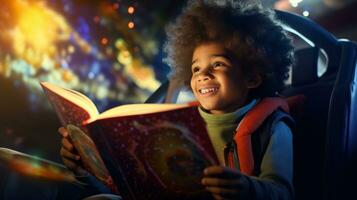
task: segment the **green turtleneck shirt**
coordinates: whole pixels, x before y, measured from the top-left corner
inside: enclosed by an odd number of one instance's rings
[[[256,104],[257,100],[253,100],[248,104],[231,113],[219,114],[212,114],[205,111],[201,108],[199,108],[199,112],[202,117],[206,123],[208,132],[210,138],[221,165],[225,165],[224,154],[224,148],[227,143],[231,141],[239,122],[248,111]]]

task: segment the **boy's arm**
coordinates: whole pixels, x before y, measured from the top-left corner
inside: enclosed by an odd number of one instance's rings
[[[256,199],[293,199],[294,194],[293,185],[293,150],[292,133],[289,127],[283,122],[278,122],[273,128],[273,133],[270,140],[269,144],[263,158],[261,166],[261,172],[258,177],[250,177],[249,179],[251,192],[255,194]]]

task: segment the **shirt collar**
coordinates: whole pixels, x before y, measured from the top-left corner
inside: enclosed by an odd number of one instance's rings
[[[233,112],[221,114],[212,114],[205,111],[200,107],[199,108],[199,112],[200,114],[206,122],[206,123],[213,124],[220,124],[225,123],[223,124],[230,123],[238,123],[245,114],[254,106],[255,106],[258,100],[254,99],[251,102]]]

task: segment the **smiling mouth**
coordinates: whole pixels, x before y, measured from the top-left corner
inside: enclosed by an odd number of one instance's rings
[[[217,91],[218,91],[218,87],[212,87],[210,88],[203,88],[198,90],[200,94],[204,94],[203,95],[207,94],[211,94]]]

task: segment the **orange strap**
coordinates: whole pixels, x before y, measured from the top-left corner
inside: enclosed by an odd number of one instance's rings
[[[198,106],[201,104],[197,101],[191,101],[186,103],[190,106]]]
[[[247,175],[252,175],[254,168],[254,160],[252,147],[251,140],[251,134],[257,130],[262,124],[267,117],[273,113],[276,109],[281,108],[286,112],[289,112],[289,107],[287,102],[284,98],[276,97],[268,97],[263,99],[248,112],[239,124],[236,130],[236,135],[235,133],[234,140],[238,146],[236,151],[238,155],[240,168],[241,172]]]

